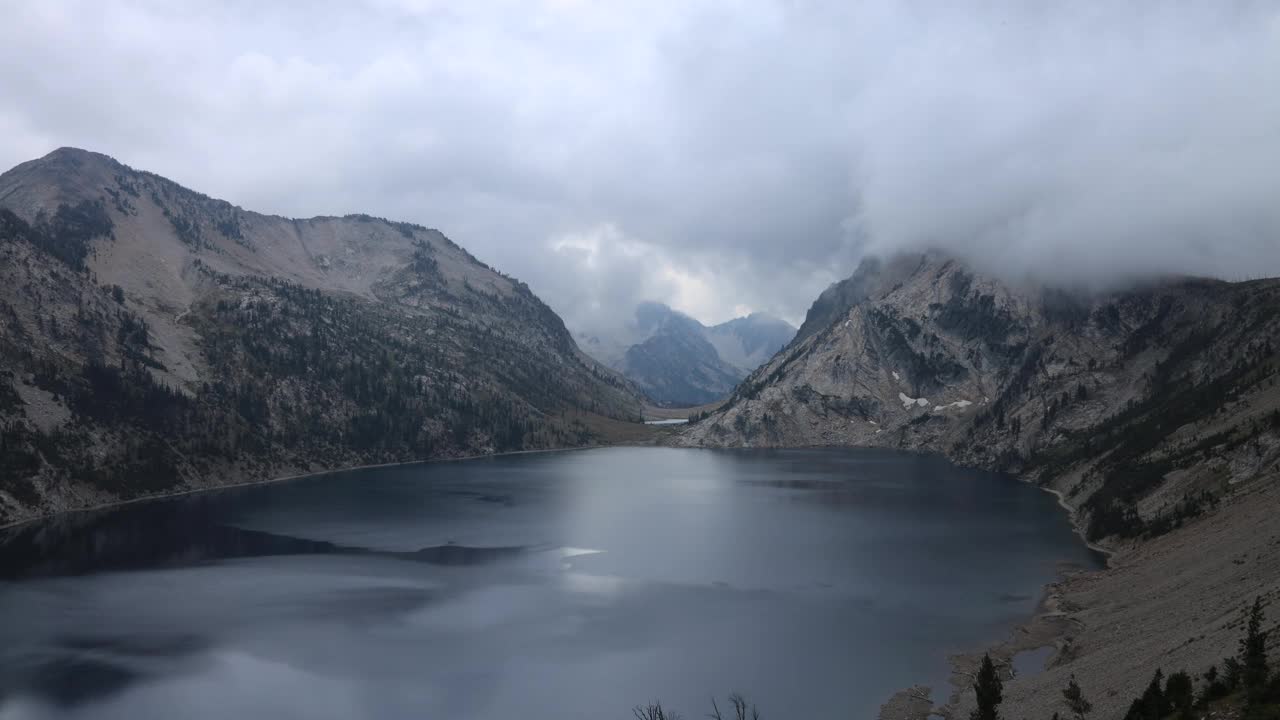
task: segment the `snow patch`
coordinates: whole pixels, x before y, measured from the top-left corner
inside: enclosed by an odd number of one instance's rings
[[[948,404],[935,406],[934,411],[937,412],[941,412],[945,410],[954,408],[957,409],[963,409],[972,405],[973,403],[967,400],[961,400]]]
[[[921,407],[928,407],[929,403],[928,398],[912,398],[901,392],[899,394],[899,398],[905,409],[910,409],[913,405]]]
[[[895,380],[899,381],[901,380],[901,376],[900,375],[897,371],[893,371],[892,374]]]

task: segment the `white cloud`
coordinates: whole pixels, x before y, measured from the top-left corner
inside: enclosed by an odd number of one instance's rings
[[[8,7],[0,31],[0,166],[10,166],[64,144],[96,149],[250,208],[292,215],[367,212],[437,226],[487,261],[525,280],[571,322],[582,313],[628,315],[638,299],[666,299],[709,323],[746,309],[769,310],[797,321],[822,286],[847,274],[863,252],[936,245],[966,253],[999,270],[1112,280],[1143,271],[1176,271],[1238,276],[1280,273],[1280,163],[1280,7],[1260,2],[913,3],[812,0],[641,2],[371,0],[294,3],[47,0]],[[562,242],[594,237],[595,255]]]
[[[587,228],[554,236],[547,244],[553,255],[550,260],[575,279],[571,289],[559,291],[562,296],[567,292],[575,295],[562,303],[564,317],[572,326],[596,329],[605,328],[619,320],[619,307],[630,313],[638,301],[657,301],[709,322],[719,322],[750,311],[750,307],[734,303],[732,288],[725,285],[726,276],[707,268],[692,268],[683,264],[670,249],[628,237],[613,223],[603,222]]]

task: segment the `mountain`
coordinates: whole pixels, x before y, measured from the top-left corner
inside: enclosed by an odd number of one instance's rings
[[[95,153],[65,147],[0,176],[0,520],[142,495],[354,465],[586,444],[619,422],[639,420],[640,397],[632,385],[581,352],[558,317],[522,283],[493,270],[434,229],[361,215],[291,219],[249,212]]]
[[[785,321],[765,313],[754,313],[706,328],[706,336],[723,360],[741,371],[744,376],[770,359],[796,335],[796,329]]]
[[[1074,292],[984,275],[951,256],[931,253],[867,262],[817,298],[794,341],[740,384],[721,408],[689,425],[675,442],[695,446],[878,446],[944,454],[961,465],[1004,471],[1055,492],[1088,540],[1111,553],[1104,572],[1068,571],[1048,587],[1037,615],[999,644],[956,659],[952,695],[936,687],[948,717],[967,717],[974,706],[972,679],[984,651],[1004,666],[1024,651],[1052,648],[1042,671],[1006,679],[1001,715],[1045,718],[1061,710],[1062,688],[1077,679],[1101,717],[1122,717],[1130,699],[1142,694],[1155,667],[1201,673],[1237,654],[1241,613],[1256,597],[1275,598],[1280,591],[1275,559],[1275,513],[1280,504],[1280,363],[1275,344],[1280,334],[1280,279],[1233,283],[1195,278],[1167,278],[1111,292]]]
[[[768,359],[794,335],[795,329],[783,321],[760,312],[710,327],[661,303],[647,302],[638,305],[632,322],[607,332],[583,333],[577,337],[586,352],[631,380],[657,404],[678,407],[696,406],[722,399],[750,372]]]
[[[941,452],[964,464],[1021,474],[1047,483],[1078,511],[1091,539],[1114,543],[1161,533],[1195,515],[1237,485],[1280,470],[1280,395],[1274,339],[1280,335],[1280,280],[1236,283],[1177,277],[1122,291],[1089,294],[1007,283],[976,272],[957,259],[932,253],[864,263],[853,276],[827,290],[813,305],[799,333],[784,350],[745,379],[721,409],[685,431],[683,443],[716,446],[865,445]]]

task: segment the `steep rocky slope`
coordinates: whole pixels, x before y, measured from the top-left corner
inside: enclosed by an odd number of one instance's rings
[[[624,327],[579,334],[579,340],[589,354],[633,381],[657,404],[670,407],[691,407],[722,399],[749,373],[767,360],[790,340],[796,331],[784,321],[760,312],[710,327],[661,303],[647,302],[637,307],[633,320]]]
[[[1157,668],[1201,673],[1235,652],[1242,609],[1256,596],[1280,597],[1273,550],[1280,541],[1273,520],[1280,507],[1280,361],[1274,344],[1280,335],[1280,280],[1233,283],[1178,277],[1116,292],[1082,293],[1011,284],[976,272],[953,258],[934,253],[864,263],[853,276],[822,293],[792,343],[743,382],[722,408],[690,426],[677,441],[704,446],[860,445],[940,452],[961,463],[1010,472],[1057,492],[1089,539],[1115,552],[1103,573],[1071,573],[1052,589],[1042,613],[991,652],[1003,664],[1016,652],[1047,646],[1055,649],[1043,674],[1008,680],[1003,716],[1047,717],[1061,708],[1061,687],[1077,676],[1102,717],[1119,717]],[[959,658],[953,697],[944,717],[969,717],[974,657]],[[921,718],[929,712],[916,693],[901,695]],[[935,702],[948,703],[948,689],[935,688]],[[892,703],[881,717],[906,717]]]
[[[491,269],[435,230],[363,216],[288,219],[249,212],[94,153],[64,148],[0,176],[0,520],[145,494],[348,465],[592,443],[596,424],[639,419],[639,396],[631,385],[580,352],[560,319],[523,284]]]
[[[1086,294],[1011,285],[979,274],[953,258],[930,254],[866,262],[853,277],[829,289],[814,305],[794,342],[744,381],[721,410],[689,428],[681,441],[701,445],[867,445],[938,451],[963,463],[1031,476],[1057,490],[1079,511],[1092,539],[1113,543],[1160,533],[1201,512],[1236,485],[1272,475],[1280,468],[1280,397],[1274,341],[1280,328],[1280,280],[1233,284],[1203,279],[1173,279],[1121,292]]]

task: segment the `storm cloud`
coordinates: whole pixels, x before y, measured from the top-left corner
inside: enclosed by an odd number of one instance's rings
[[[49,0],[7,7],[0,31],[0,164],[7,167],[67,144],[97,150],[251,209],[296,216],[366,212],[438,227],[484,260],[529,282],[574,327],[608,324],[643,299],[661,299],[709,323],[757,309],[797,320],[822,287],[848,274],[864,254],[940,246],[1002,273],[1101,285],[1151,273],[1187,273],[1237,278],[1280,274],[1280,12],[1274,3],[1225,2],[1036,3],[990,0],[969,3],[793,0],[655,2],[371,0],[325,3],[66,2]]]

